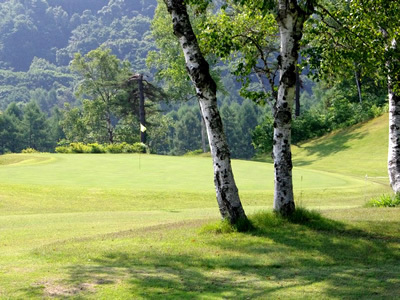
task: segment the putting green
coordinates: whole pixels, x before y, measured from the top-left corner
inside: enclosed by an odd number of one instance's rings
[[[203,157],[176,157],[151,155],[105,154],[11,154],[0,157],[0,176],[2,184],[10,184],[75,187],[98,188],[119,188],[146,191],[176,191],[205,192],[214,190],[212,164],[211,159]],[[268,191],[273,189],[273,164],[256,162],[233,160],[233,167],[236,180],[240,191],[245,192],[249,191],[256,192]],[[343,188],[363,185],[363,181],[347,176],[301,168],[295,168],[293,172],[295,186],[304,190],[311,189]]]

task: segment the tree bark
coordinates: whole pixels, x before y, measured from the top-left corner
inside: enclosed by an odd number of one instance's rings
[[[392,84],[389,84],[389,139],[388,162],[388,170],[390,182],[392,188],[395,193],[400,193],[400,96],[394,92]]]
[[[201,109],[200,103],[199,103],[201,122],[201,142],[203,154],[207,152],[207,135],[205,122],[202,114]]]
[[[182,0],[164,0],[172,19],[174,34],[178,38],[184,54],[187,70],[192,81],[195,86],[202,115],[205,121],[209,143],[213,160],[214,172],[214,180],[218,205],[222,218],[228,220],[232,224],[236,224],[241,219],[247,219],[241,203],[231,167],[230,153],[217,105],[216,90],[216,84],[210,75],[208,63],[204,58],[201,52],[195,35],[192,28],[186,8],[186,6]]]
[[[391,76],[395,68],[397,69],[400,64],[392,61],[387,63],[388,71],[388,85],[389,107],[389,138],[388,161],[388,170],[391,187],[396,194],[400,193],[400,96],[398,92],[400,79],[398,75]],[[391,50],[398,50],[397,40],[393,39],[390,46]]]
[[[109,143],[112,144],[114,143],[113,128],[111,118],[111,113],[107,111],[106,117],[107,129]]]
[[[138,81],[139,101],[139,114],[140,124],[145,127],[146,127],[146,119],[144,102],[145,102],[144,92],[143,81],[143,76],[141,73],[138,77]],[[146,144],[147,140],[147,134],[146,130],[142,130],[140,131],[141,135],[141,143]]]
[[[301,88],[300,73],[299,68],[296,63],[296,83],[295,100],[295,116],[296,118],[300,116],[301,109],[300,104],[300,92]]]
[[[360,72],[356,69],[355,68],[354,75],[355,73],[355,77],[358,93],[359,101],[360,103],[364,102],[362,100],[362,90],[360,76]]]
[[[296,66],[298,58],[299,44],[302,37],[304,23],[310,15],[311,9],[308,13],[299,7],[296,0],[279,0],[279,9],[277,18],[280,34],[281,43],[280,48],[279,64],[280,70],[280,77],[276,107],[274,114],[274,125],[273,148],[275,185],[274,190],[274,203],[273,207],[276,212],[282,215],[289,215],[293,213],[295,209],[295,204],[293,194],[292,172],[291,137],[292,110],[295,97],[296,85]]]

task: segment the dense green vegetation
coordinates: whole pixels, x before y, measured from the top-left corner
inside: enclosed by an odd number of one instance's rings
[[[376,178],[387,176],[384,157],[387,150],[387,116],[299,145],[294,152],[296,198],[303,207],[317,210],[323,215],[302,213],[289,222],[270,213],[273,189],[273,168],[272,164],[235,160],[233,166],[245,207],[255,228],[251,233],[240,233],[225,229],[217,222],[218,214],[211,177],[213,168],[209,157],[177,157],[137,154],[8,154],[0,157],[0,226],[2,230],[0,248],[0,298],[25,298],[40,299],[44,297],[97,299],[102,298],[216,298],[304,298],[317,297],[330,299],[343,298],[395,298],[399,292],[399,208],[364,208],[368,199],[388,192],[387,180]]]
[[[178,47],[171,30],[169,17],[162,5],[156,11],[157,1],[103,1],[32,0],[28,1],[5,1],[0,4],[0,46],[0,138],[1,142],[0,153],[18,152],[27,147],[35,147],[39,150],[53,152],[57,143],[63,145],[73,142],[105,143],[105,128],[99,118],[93,115],[93,107],[100,107],[97,99],[86,94],[76,95],[76,86],[81,83],[83,74],[69,67],[76,53],[80,53],[82,57],[101,46],[103,50],[108,49],[120,62],[127,61],[131,74],[144,73],[147,81],[164,89],[166,93],[161,102],[155,103],[148,99],[154,113],[149,110],[148,143],[152,152],[162,154],[181,154],[200,149],[207,151],[197,103],[190,101],[183,105],[179,102],[193,97],[193,90],[190,86]],[[256,106],[243,98],[248,98],[260,104],[273,94],[264,94],[252,69],[258,58],[257,46],[261,46],[270,56],[271,62],[262,68],[275,72],[277,63],[273,60],[276,50],[276,40],[271,37],[276,30],[273,18],[256,16],[256,11],[251,13],[237,5],[238,16],[232,17],[209,16],[208,24],[198,19],[195,24],[202,33],[199,39],[213,66],[213,73],[219,84],[221,112],[233,157],[250,159],[257,153],[269,153],[272,145],[271,135],[273,123],[269,107]],[[377,116],[385,109],[386,89],[381,80],[372,80],[366,73],[362,73],[362,103],[359,103],[359,96],[352,69],[326,77],[316,85],[302,75],[301,115],[294,121],[292,138],[295,143]],[[39,114],[43,113],[52,130],[42,126],[43,131],[36,134],[43,140],[34,144],[24,138],[10,138],[11,131],[20,136],[24,130],[9,113],[15,104],[21,112],[29,102],[35,102],[39,107]],[[134,143],[139,141],[139,123],[136,115],[122,116],[120,111],[126,111],[126,105],[115,103],[111,118],[112,130],[116,131],[116,142]],[[230,45],[230,37],[217,35],[222,33],[239,36],[251,32],[257,24],[259,34],[252,36],[254,40],[247,49],[240,46],[247,41],[236,37]],[[137,111],[137,103],[131,102],[132,111]],[[311,40],[312,32],[306,37]],[[209,31],[203,31],[206,25]]]

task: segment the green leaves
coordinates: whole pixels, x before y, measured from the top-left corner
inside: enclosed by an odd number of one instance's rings
[[[260,103],[265,102],[270,96],[265,93],[264,88],[254,91],[246,90],[249,86],[249,79],[255,71],[268,82],[272,90],[274,89],[273,79],[276,68],[276,63],[275,54],[278,50],[278,43],[277,39],[278,29],[273,13],[264,13],[261,1],[253,1],[240,3],[236,1],[229,0],[225,2],[228,5],[215,14],[210,12],[201,25],[201,30],[199,34],[199,39],[202,49],[206,53],[211,53],[225,61],[232,61],[232,73],[242,80],[243,86],[241,95]]]
[[[317,8],[317,13],[307,25],[304,43],[307,47],[304,55],[308,56],[312,68],[319,70],[319,75],[323,78],[350,73],[355,71],[361,71],[361,76],[384,76],[388,73],[387,62],[397,60],[396,55],[399,51],[395,49],[390,50],[388,46],[392,40],[397,38],[400,27],[398,20],[400,13],[400,7],[396,1],[379,0],[375,1],[369,0],[357,0],[351,1],[337,0],[333,2],[323,0]]]

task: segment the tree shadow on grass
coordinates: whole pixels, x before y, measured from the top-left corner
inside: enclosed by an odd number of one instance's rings
[[[69,284],[76,285],[87,283],[114,285],[121,281],[128,283],[132,295],[148,299],[194,299],[221,298],[248,299],[284,296],[291,298],[307,298],[319,296],[326,298],[394,298],[400,291],[400,238],[374,232],[370,233],[357,228],[352,228],[343,223],[321,217],[314,217],[306,223],[302,220],[293,220],[289,221],[277,218],[271,214],[261,215],[253,219],[256,229],[249,233],[213,234],[209,233],[197,236],[203,245],[193,246],[193,251],[180,251],[176,249],[153,248],[149,247],[144,251],[111,251],[92,260],[95,265],[83,266],[76,265],[69,268]],[[392,223],[392,227],[400,226],[400,223]]]
[[[321,158],[349,149],[350,147],[347,143],[351,140],[362,139],[367,133],[354,133],[354,127],[341,130],[340,133],[333,135],[330,139],[325,139],[321,142],[315,145],[303,147],[299,146],[299,148],[306,150],[306,156],[311,156],[316,155],[317,157],[312,160],[305,160],[297,159],[294,161],[294,165],[299,167],[309,165]]]

